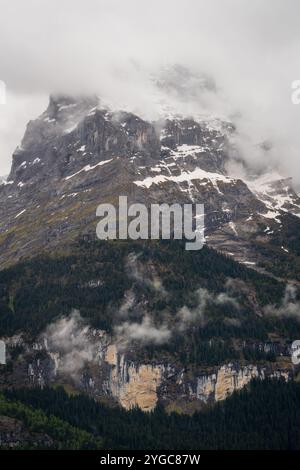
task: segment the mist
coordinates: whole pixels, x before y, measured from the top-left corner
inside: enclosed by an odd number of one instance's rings
[[[293,318],[300,322],[300,302],[298,298],[298,291],[295,285],[291,284],[287,284],[283,298],[279,306],[271,305],[267,305],[264,309],[265,314],[272,317],[278,317],[284,319],[289,318]]]
[[[41,335],[41,340],[46,341],[47,349],[50,353],[59,354],[57,365],[57,372],[72,378],[75,381],[80,381],[82,370],[87,363],[91,363],[96,364],[99,359],[99,346],[96,342],[92,340],[91,327],[86,324],[78,311],[74,309],[68,317],[63,317],[50,324]]]
[[[299,127],[300,107],[291,103],[292,82],[300,78],[300,32],[298,24],[300,5],[297,0],[209,0],[187,0],[183,2],[172,0],[146,2],[113,0],[29,0],[22,2],[15,0],[0,0],[0,79],[6,83],[8,92],[6,105],[0,105],[0,174],[9,173],[12,152],[19,143],[28,120],[34,118],[44,110],[50,93],[96,93],[106,102],[117,109],[129,109],[148,119],[157,119],[162,98],[167,101],[167,108],[188,115],[199,114],[224,117],[233,121],[238,128],[237,145],[242,157],[253,167],[276,168],[284,175],[293,175],[296,184],[300,186],[299,158],[300,138]],[[164,68],[178,63],[191,72],[185,86],[172,87],[162,96],[160,87],[154,86],[155,78]],[[206,77],[212,86],[202,88],[195,77]],[[263,141],[270,143],[268,152],[262,152],[260,145]]]
[[[114,337],[119,350],[126,350],[133,342],[141,346],[150,345],[160,345],[168,343],[178,334],[182,334],[195,325],[202,328],[206,326],[211,319],[209,313],[209,306],[218,306],[229,305],[233,309],[237,311],[241,308],[237,296],[238,292],[236,287],[245,287],[235,285],[234,280],[228,279],[225,285],[225,291],[217,294],[210,292],[205,288],[199,288],[194,292],[195,304],[193,308],[184,305],[170,316],[170,312],[165,311],[161,312],[159,320],[154,321],[153,316],[147,310],[147,306],[138,302],[132,290],[126,292],[122,303],[117,314],[120,322],[114,329]],[[137,286],[144,286],[150,288],[155,294],[157,298],[170,299],[172,294],[166,291],[160,278],[154,272],[154,281],[138,262],[138,257],[135,253],[128,258],[127,268],[130,267],[131,276]],[[225,324],[229,320],[233,326],[240,326],[239,320],[225,318]],[[133,319],[131,313],[135,313]]]

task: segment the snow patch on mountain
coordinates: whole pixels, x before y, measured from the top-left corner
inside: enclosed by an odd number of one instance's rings
[[[87,172],[93,170],[98,167],[101,166],[102,166],[112,161],[114,159],[109,159],[100,162],[94,165],[89,165],[89,164],[84,167],[75,173],[66,177],[65,179],[66,181],[83,172]]]
[[[176,182],[174,183],[186,182],[196,180],[204,180],[211,181],[213,184],[219,181],[230,184],[236,181],[235,180],[225,176],[217,173],[213,173],[205,171],[200,168],[196,168],[192,171],[182,171],[180,175],[175,176],[157,175],[153,177],[150,176],[145,178],[144,180],[140,180],[134,181],[134,184],[141,187],[150,188],[154,184],[162,184],[166,182]]]

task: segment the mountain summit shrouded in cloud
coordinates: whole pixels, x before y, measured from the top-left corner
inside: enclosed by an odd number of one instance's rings
[[[118,109],[126,105],[132,110],[151,118],[157,118],[155,99],[163,90],[168,96],[168,106],[181,102],[180,110],[188,114],[205,113],[231,117],[240,129],[238,143],[244,158],[255,165],[262,161],[259,143],[266,141],[273,143],[265,166],[278,166],[286,175],[293,174],[299,184],[298,158],[299,138],[298,126],[300,107],[291,104],[291,82],[299,78],[299,50],[300,34],[297,20],[300,6],[296,0],[281,1],[277,0],[253,1],[222,0],[204,1],[200,0],[152,2],[146,5],[134,0],[124,3],[120,1],[89,0],[85,2],[65,0],[42,3],[35,0],[24,2],[1,0],[0,37],[1,46],[0,57],[0,77],[7,85],[7,104],[0,107],[0,174],[8,174],[12,154],[22,135],[26,123],[44,109],[47,97],[50,93],[89,94],[97,93]],[[170,70],[166,69],[166,64],[181,64]],[[159,76],[154,88],[150,76]],[[162,68],[165,73],[157,74]]]

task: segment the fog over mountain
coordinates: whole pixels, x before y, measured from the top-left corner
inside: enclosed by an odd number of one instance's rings
[[[298,0],[256,0],[249,2],[242,0],[189,0],[182,2],[171,0],[147,2],[111,0],[59,0],[47,1],[29,0],[25,2],[0,0],[0,77],[7,85],[7,105],[0,105],[0,174],[7,174],[10,168],[12,152],[19,143],[28,121],[44,110],[49,94],[55,92],[70,93],[99,94],[102,99],[119,109],[126,107],[149,119],[157,119],[163,105],[189,116],[197,113],[218,115],[231,119],[238,128],[238,147],[242,156],[255,167],[262,164],[261,142],[267,143],[269,161],[263,161],[263,166],[278,166],[281,173],[294,176],[296,184],[300,185],[298,150],[300,146],[299,127],[300,106],[293,105],[291,99],[291,83],[300,78],[300,34],[298,24],[300,6]],[[176,73],[172,75],[167,68],[175,65]]]

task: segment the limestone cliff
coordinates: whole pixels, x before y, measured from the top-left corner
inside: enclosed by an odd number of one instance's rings
[[[172,365],[163,363],[159,364],[144,364],[128,360],[123,352],[119,352],[116,344],[108,344],[103,362],[109,364],[109,376],[104,388],[107,394],[113,397],[126,409],[138,407],[145,411],[150,411],[154,409],[158,401],[169,402],[179,396],[187,401],[195,400],[203,404],[223,400],[229,396],[236,390],[240,390],[254,378],[281,377],[288,381],[292,374],[292,369],[282,369],[268,365],[256,365],[250,364],[244,365],[229,363],[218,366],[210,373],[205,373],[201,369],[190,378],[190,373]]]
[[[236,390],[240,390],[250,382],[254,378],[259,378],[263,379],[267,376],[272,377],[282,377],[288,380],[290,374],[286,371],[274,370],[276,371],[268,371],[267,368],[261,367],[254,365],[240,366],[229,363],[221,366],[217,369],[216,373],[201,376],[197,378],[196,397],[206,403],[211,398],[216,401],[224,400]]]
[[[95,357],[85,363],[76,375],[70,376],[62,366],[64,359],[62,352],[50,350],[47,342],[42,343],[27,344],[20,338],[15,337],[8,341],[8,363],[12,349],[17,346],[23,348],[22,354],[14,364],[12,373],[5,373],[3,385],[9,383],[16,387],[33,386],[42,387],[54,383],[84,391],[98,399],[106,398],[117,402],[126,409],[138,407],[144,411],[152,411],[158,402],[168,405],[177,402],[179,398],[183,403],[193,403],[198,408],[207,404],[226,399],[236,390],[240,390],[250,382],[252,378],[281,377],[288,381],[293,375],[293,365],[288,363],[284,366],[275,363],[253,364],[227,363],[208,369],[199,365],[196,370],[189,371],[163,361],[159,363],[144,363],[137,360],[129,359],[124,351],[119,351],[117,346],[104,331],[93,333]]]

